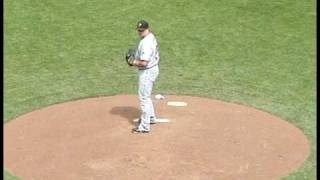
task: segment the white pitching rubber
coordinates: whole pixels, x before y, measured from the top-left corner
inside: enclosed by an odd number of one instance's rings
[[[170,120],[166,118],[158,118],[154,121],[157,123],[165,123],[170,122]],[[133,120],[134,122],[138,122],[140,120],[138,118]]]
[[[171,101],[167,102],[167,105],[170,106],[187,106],[187,103],[185,102],[174,101]]]
[[[170,120],[165,118],[158,118],[154,121],[157,123],[165,123],[170,122]]]

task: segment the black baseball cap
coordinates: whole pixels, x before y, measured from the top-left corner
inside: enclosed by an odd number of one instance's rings
[[[149,26],[148,22],[144,20],[139,20],[141,21],[138,21],[137,25],[137,29],[148,29],[149,27]]]

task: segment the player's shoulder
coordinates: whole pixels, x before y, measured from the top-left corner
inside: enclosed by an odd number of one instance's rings
[[[141,43],[144,44],[152,44],[155,39],[155,38],[151,33],[149,34],[144,38],[141,40]]]
[[[156,37],[154,33],[150,32],[146,37],[147,40],[152,40],[156,39]]]
[[[156,40],[156,35],[153,33],[149,33],[151,34],[151,38],[152,40]]]
[[[156,43],[157,43],[157,41],[156,36],[152,33],[150,33],[149,36],[148,41],[153,44]]]

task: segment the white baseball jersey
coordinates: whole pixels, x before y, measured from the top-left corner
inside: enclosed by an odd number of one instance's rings
[[[136,59],[142,60],[149,61],[147,66],[146,69],[150,68],[154,66],[158,65],[160,57],[159,56],[159,50],[158,43],[153,33],[150,33],[142,39],[141,40],[138,46],[137,52],[136,55]]]

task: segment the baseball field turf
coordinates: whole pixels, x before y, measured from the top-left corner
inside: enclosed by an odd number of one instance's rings
[[[27,112],[49,105],[82,98],[120,94],[137,94],[137,76],[135,70],[126,66],[124,55],[128,48],[134,46],[138,39],[135,29],[136,20],[147,19],[160,42],[161,62],[159,80],[153,93],[160,93],[211,97],[215,99],[242,104],[260,109],[281,117],[303,130],[311,144],[311,154],[301,168],[284,178],[289,180],[309,180],[316,179],[316,75],[315,22],[316,18],[315,1],[311,0],[301,1],[277,0],[227,0],[223,1],[201,0],[197,1],[179,0],[175,1],[163,0],[154,1],[140,0],[135,1],[123,0],[77,0],[73,1],[51,0],[22,0],[18,1],[4,0],[4,123]],[[5,170],[4,175],[6,180],[20,179],[15,177]]]

